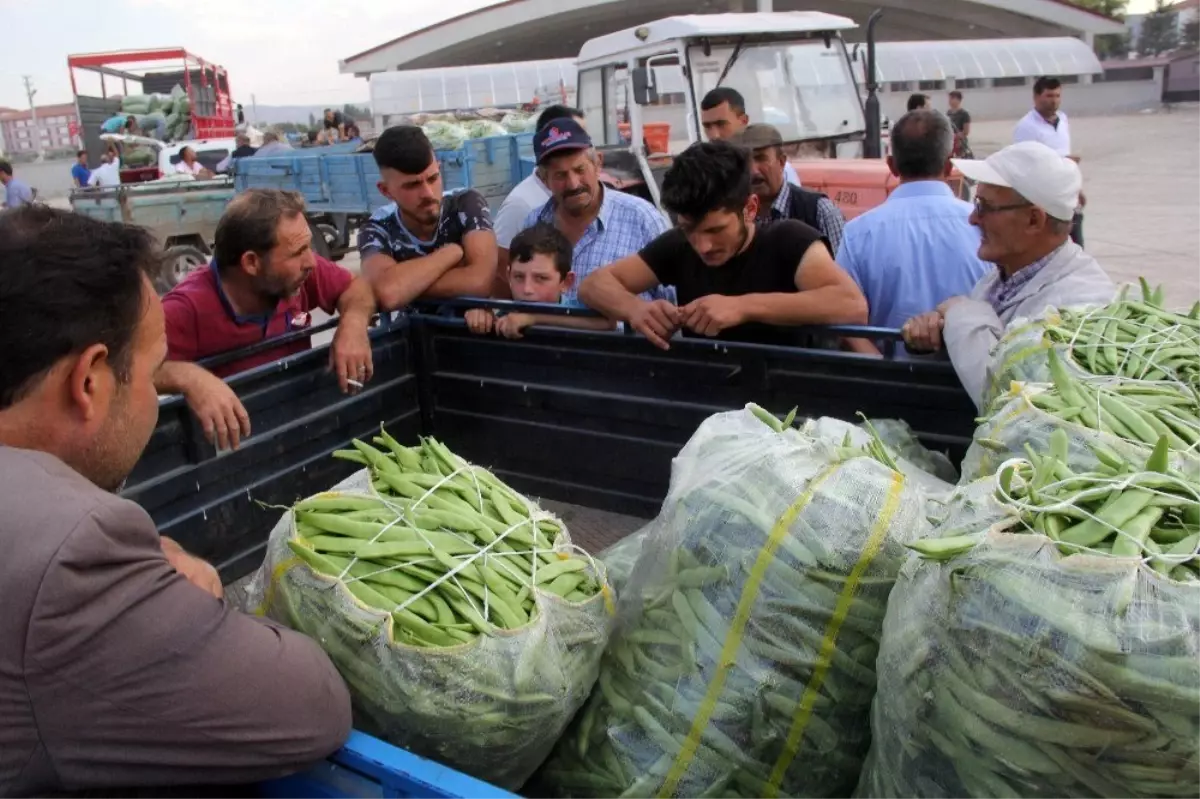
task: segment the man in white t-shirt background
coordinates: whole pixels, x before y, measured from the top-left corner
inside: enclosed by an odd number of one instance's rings
[[[542,170],[538,167],[531,175],[516,185],[503,201],[493,217],[493,227],[498,248],[498,268],[496,274],[497,289],[508,290],[507,276],[509,263],[508,249],[512,240],[525,226],[525,220],[534,209],[541,208],[552,196],[539,174]],[[584,112],[577,108],[556,104],[546,108],[537,119],[535,132],[540,130],[552,120],[563,118],[573,119],[586,129]]]
[[[1061,111],[1062,97],[1062,84],[1058,78],[1045,76],[1037,79],[1033,87],[1034,108],[1018,122],[1014,132],[1014,143],[1026,141],[1036,141],[1046,145],[1059,154],[1079,163],[1080,157],[1072,151],[1069,121],[1065,112]],[[1079,207],[1073,219],[1071,240],[1083,247],[1083,221],[1082,208],[1087,204],[1084,192],[1079,192]]]

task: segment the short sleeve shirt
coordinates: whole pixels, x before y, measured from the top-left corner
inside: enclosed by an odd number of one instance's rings
[[[339,298],[352,282],[354,276],[347,270],[318,256],[315,268],[296,296],[280,301],[275,310],[269,314],[244,316],[236,314],[220,283],[217,265],[213,261],[208,269],[196,270],[162,298],[168,343],[168,360],[193,361],[242,348],[294,331],[306,329],[312,325],[312,310],[318,309],[331,314],[336,311]],[[212,373],[223,377],[309,349],[311,345],[309,338],[302,339],[214,368]]]
[[[963,107],[956,110],[951,110],[947,112],[947,116],[953,124],[955,130],[959,132],[963,131],[966,125],[971,124],[971,118],[969,113]]]
[[[71,173],[73,179],[78,186],[87,186],[90,178],[90,171],[87,166],[77,163],[72,166]]]
[[[640,256],[654,273],[662,285],[675,285],[680,306],[709,295],[739,296],[760,293],[797,293],[796,275],[800,262],[812,244],[823,241],[821,233],[803,222],[788,219],[758,225],[753,239],[747,248],[722,266],[714,267],[705,264],[689,243],[681,230],[673,229],[658,237],[640,252]],[[794,329],[755,323],[750,323],[722,331],[717,338],[744,342],[793,346],[801,340]]]
[[[362,258],[380,253],[400,262],[423,257],[450,243],[461,245],[466,234],[475,231],[492,231],[492,222],[486,200],[479,192],[467,189],[455,193],[443,199],[440,219],[433,240],[422,241],[409,231],[401,219],[400,211],[394,203],[377,210],[368,222],[358,230],[358,250]]]

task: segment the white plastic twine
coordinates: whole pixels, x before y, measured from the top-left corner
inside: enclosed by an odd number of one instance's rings
[[[1021,511],[1048,513],[1070,509],[1081,514],[1120,536],[1134,541],[1140,550],[1144,549],[1143,543],[1135,539],[1124,531],[1101,519],[1076,504],[1079,500],[1109,494],[1114,489],[1124,490],[1132,487],[1161,497],[1178,498],[1172,494],[1136,483],[1138,478],[1148,476],[1173,480],[1200,502],[1200,494],[1194,486],[1173,475],[1142,471],[1111,478],[1095,478],[1095,487],[1079,491],[1068,498],[1049,504],[1034,504],[1013,496],[1007,491],[998,477],[1006,468],[1013,468],[1013,477],[1029,483],[1017,470],[1024,465],[1036,471],[1036,466],[1026,458],[1013,458],[1002,463],[997,471],[997,490],[1005,503]],[[1165,553],[1144,556],[1139,560],[1145,564],[1152,560],[1162,560],[1177,565],[1184,564],[1200,553],[1199,549],[1189,554],[1170,555]],[[1110,555],[1086,546],[1051,538],[1058,545],[1102,555]],[[1038,492],[1054,490],[1070,481],[1059,480],[1042,487]],[[1030,532],[1050,538],[1046,534],[1036,530],[1021,518],[1020,523]]]
[[[1180,324],[1175,323],[1165,327],[1149,329],[1131,343],[1119,342],[1102,333],[1102,342],[1118,347],[1123,356],[1117,370],[1123,372],[1135,348],[1156,338],[1160,339],[1152,352],[1143,355],[1146,362],[1138,376],[1123,379],[1153,385],[1167,384],[1181,387],[1190,391],[1186,383],[1174,377],[1172,369],[1159,365],[1157,357],[1164,347],[1178,345],[1200,345],[1200,336],[1184,329]],[[1108,306],[1104,306],[1086,311],[1067,343],[1068,350],[1075,351],[1085,324],[1091,321],[1131,321],[1118,319],[1110,314],[1101,314]],[[1158,368],[1167,376],[1165,380],[1147,380],[1144,375],[1152,367]]]

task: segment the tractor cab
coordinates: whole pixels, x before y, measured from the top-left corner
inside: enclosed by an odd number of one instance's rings
[[[850,18],[820,12],[728,13],[669,17],[587,41],[578,56],[578,104],[588,117],[591,137],[603,154],[606,177],[623,190],[636,192],[659,205],[659,187],[673,155],[704,138],[699,103],[710,90],[723,85],[737,90],[745,99],[749,121],[771,123],[781,132],[786,152],[806,186],[826,193],[851,218],[882,202],[896,183],[882,159],[863,160],[868,128],[862,97],[842,32],[858,27]]]

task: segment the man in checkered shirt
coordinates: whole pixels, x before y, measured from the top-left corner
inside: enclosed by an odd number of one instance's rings
[[[575,283],[563,296],[563,303],[578,303],[577,287],[591,272],[639,251],[669,228],[666,219],[652,204],[640,198],[602,186],[599,177],[599,158],[585,129],[575,119],[563,118],[549,122],[535,135],[534,148],[539,170],[552,195],[549,201],[526,218],[524,227],[528,228],[540,222],[553,224],[573,245],[572,268],[577,277]],[[648,300],[661,299],[674,300],[672,287],[659,287],[643,296]]]

